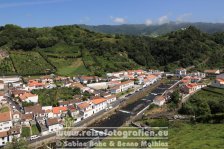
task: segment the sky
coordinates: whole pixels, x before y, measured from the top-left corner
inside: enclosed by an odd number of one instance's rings
[[[224,0],[0,0],[0,26],[7,24],[14,24],[26,27],[37,27],[61,25],[79,24],[96,25],[103,25],[108,24],[108,25],[131,24],[144,24],[149,25],[169,23],[170,21],[181,22],[201,22],[224,23]]]

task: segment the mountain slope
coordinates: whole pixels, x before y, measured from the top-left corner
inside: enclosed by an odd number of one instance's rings
[[[7,25],[0,28],[0,47],[3,51],[7,50],[9,54],[9,59],[3,58],[0,61],[1,65],[5,67],[0,67],[0,74],[5,75],[14,73],[21,75],[36,75],[52,73],[56,73],[60,75],[72,75],[87,74],[102,75],[106,72],[118,71],[122,70],[142,68],[159,68],[169,72],[178,67],[186,67],[194,65],[199,69],[217,67],[223,67],[224,63],[224,39],[224,33],[219,33],[212,35],[204,33],[193,27],[190,27],[186,29],[178,30],[156,38],[145,36],[138,36],[116,35],[104,34],[93,32],[75,25],[73,26],[58,26],[50,28],[23,28],[13,25]],[[33,69],[24,69],[30,66],[37,67]]]
[[[155,25],[147,26],[143,24],[139,24],[113,25],[102,25],[96,26],[80,25],[80,26],[90,30],[103,33],[116,34],[138,35],[146,35],[155,36],[164,34],[169,33],[169,32],[178,30],[182,28],[186,28],[190,26],[193,26],[204,32],[208,33],[223,32],[224,32],[224,23],[180,23],[171,22],[171,23],[160,25]]]

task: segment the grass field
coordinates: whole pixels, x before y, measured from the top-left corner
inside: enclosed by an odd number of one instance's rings
[[[118,149],[130,148],[134,149],[135,148],[146,148],[148,147],[144,146],[144,142],[150,141],[150,139],[152,140],[156,140],[164,143],[165,146],[162,147],[164,147],[168,145],[168,141],[166,136],[160,137],[162,136],[153,136],[146,133],[145,134],[143,130],[133,127],[121,127],[116,130],[117,133],[115,133],[111,136],[105,138],[100,142],[96,148],[120,148]],[[159,132],[157,131],[159,130],[155,128],[155,133]],[[151,144],[151,148],[157,147],[152,145]]]
[[[10,55],[13,61],[15,67],[18,73],[22,75],[28,75],[43,74],[50,70],[53,70],[52,66],[47,62],[45,60],[38,52],[30,52],[14,51],[13,53],[12,51]]]
[[[81,53],[78,47],[76,46],[71,46],[63,44],[58,44],[54,46],[49,48],[43,49],[40,50],[42,51],[49,57],[80,57],[81,55]]]
[[[173,122],[169,122],[168,127],[168,140],[161,140],[161,142],[168,142],[168,149],[223,149],[224,145],[224,140],[223,142],[224,136],[224,125],[222,124],[203,124],[199,123],[197,124],[193,124],[177,121]],[[95,147],[98,148],[107,148],[102,146],[103,143],[107,145],[108,148],[110,145],[111,140],[112,141],[116,143],[114,144],[118,144],[116,142],[120,141],[125,142],[132,142],[131,138],[134,136],[130,135],[126,138],[120,137],[116,137],[117,139],[116,138],[115,140],[115,136],[110,136],[101,141],[101,146]],[[149,120],[151,124],[152,123],[154,124],[158,123],[154,127],[158,126],[165,127],[158,124],[159,120]],[[135,137],[135,141],[140,142],[144,139],[144,137]],[[149,139],[145,137],[145,140],[149,140],[152,141],[156,139]],[[133,131],[137,130],[137,128],[136,128],[129,129]],[[123,146],[123,148],[128,148],[127,146]],[[134,147],[139,149],[139,146]],[[117,129],[120,130],[121,128]],[[160,138],[157,139],[160,140]],[[166,148],[165,145],[164,148]],[[152,147],[155,148],[157,147]]]
[[[85,67],[83,63],[81,58],[70,59],[60,58],[48,58],[52,63],[53,65],[57,67],[57,74],[65,76],[70,76],[86,74],[90,73]]]
[[[224,125],[222,124],[198,124],[194,125],[178,122],[180,123],[174,123],[169,129],[169,149],[223,149],[224,145]]]

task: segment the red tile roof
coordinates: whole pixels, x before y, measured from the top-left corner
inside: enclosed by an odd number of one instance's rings
[[[107,99],[100,97],[98,98],[96,98],[92,100],[89,100],[94,104],[99,104],[104,102],[108,100]]]
[[[199,85],[196,84],[198,83],[190,83],[185,86],[188,88],[193,88]]]
[[[80,104],[76,105],[81,109],[84,109],[90,106],[90,103],[86,101],[87,102],[84,102]]]
[[[34,80],[29,80],[28,86],[31,87],[45,86],[44,85],[44,84]]]
[[[30,92],[25,92],[25,93],[19,96],[19,97],[22,101],[30,97],[38,96],[36,94],[28,93]]]
[[[60,114],[60,112],[64,112],[67,111],[67,107],[53,107],[53,110],[52,110],[54,114]]]
[[[6,112],[0,113],[0,122],[4,122],[12,120],[11,119],[11,114],[9,110],[8,112]]]
[[[8,135],[7,131],[2,131],[4,132],[0,132],[0,138],[8,136]]]

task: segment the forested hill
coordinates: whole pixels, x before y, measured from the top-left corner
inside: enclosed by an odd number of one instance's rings
[[[152,25],[148,26],[144,24],[134,24],[114,25],[100,25],[96,26],[86,25],[80,25],[80,26],[90,30],[103,33],[116,34],[136,35],[141,35],[156,36],[161,35],[174,31],[178,30],[182,28],[186,28],[190,26],[193,26],[202,31],[208,33],[224,32],[224,23],[205,23],[201,22],[195,23],[182,23],[170,22],[170,23],[159,25]]]
[[[200,69],[208,67],[214,68],[219,67],[223,67],[224,63],[224,33],[219,33],[211,35],[206,33],[201,32],[194,27],[190,27],[184,30],[180,30],[155,38],[139,36],[115,35],[96,33],[75,25],[73,26],[59,26],[48,28],[23,28],[13,25],[7,25],[0,28],[0,41],[1,53],[6,50],[9,56],[2,56],[1,60],[0,71],[1,75],[13,74],[28,75],[34,75],[54,72],[63,75],[93,74],[97,75],[101,75],[107,72],[129,69],[133,69],[141,67],[148,68],[157,68],[164,69],[167,71],[172,70],[177,67],[185,67],[194,65]]]

